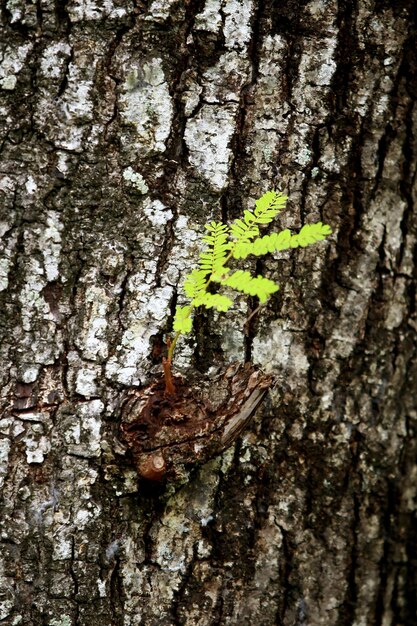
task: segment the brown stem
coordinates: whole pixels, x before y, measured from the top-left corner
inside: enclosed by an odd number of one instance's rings
[[[162,362],[164,372],[165,382],[165,395],[171,395],[176,396],[176,390],[173,382],[171,368],[171,355],[170,351],[171,345],[171,341],[168,337],[166,342],[168,349],[168,357],[163,357]]]
[[[261,308],[262,305],[257,305],[259,306],[255,308],[246,320],[243,326],[245,334],[247,335],[249,330],[248,325],[253,316],[254,316],[258,313]]]

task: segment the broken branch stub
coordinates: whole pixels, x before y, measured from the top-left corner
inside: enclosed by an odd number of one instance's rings
[[[268,389],[273,383],[273,377],[258,370],[249,363],[243,365],[235,363],[228,367],[225,373],[211,380],[201,379],[189,386],[181,376],[175,376],[176,396],[170,396],[165,393],[165,384],[162,378],[142,389],[127,392],[121,406],[121,436],[131,451],[136,469],[141,477],[150,480],[175,480],[182,473],[184,466],[204,463],[220,453],[231,445],[246,426],[262,401]]]

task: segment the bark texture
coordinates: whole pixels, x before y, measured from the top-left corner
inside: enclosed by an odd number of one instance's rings
[[[262,626],[407,626],[417,623],[417,532],[416,187],[417,142],[416,15],[415,0],[258,0],[67,0],[2,0],[0,80],[1,110],[1,334],[2,414],[0,422],[0,623],[15,626],[257,625]],[[244,435],[228,451],[166,488],[139,484],[131,461],[118,441],[118,400],[128,388],[149,383],[159,369],[163,334],[169,329],[182,277],[195,260],[203,223],[212,218],[234,219],[269,187],[288,191],[291,202],[279,225],[297,230],[304,222],[322,220],[335,232],[326,244],[269,258],[257,268],[281,283],[281,292],[243,334],[243,324],[254,303],[249,302],[228,316],[201,315],[190,338],[179,345],[176,365],[186,376],[197,370],[208,375],[235,360],[253,360],[278,381]]]

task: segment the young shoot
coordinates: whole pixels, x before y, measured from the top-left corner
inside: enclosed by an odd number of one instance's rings
[[[174,337],[167,340],[168,353],[163,362],[166,387],[166,394],[175,395],[175,388],[171,373],[172,358],[178,339],[184,334],[191,333],[193,313],[198,307],[213,308],[220,312],[227,312],[233,305],[235,300],[242,294],[258,298],[260,304],[265,304],[272,294],[278,291],[279,285],[273,281],[259,275],[254,277],[249,271],[238,269],[234,270],[227,265],[234,260],[245,259],[252,255],[257,257],[278,251],[307,246],[322,240],[332,232],[330,227],[320,222],[304,225],[297,234],[292,234],[288,229],[261,236],[259,228],[271,223],[286,205],[287,196],[274,190],[267,192],[256,201],[254,211],[245,210],[242,219],[237,219],[229,226],[221,222],[213,221],[204,226],[207,232],[202,241],[205,246],[199,257],[198,266],[185,277],[183,288],[189,302],[183,306],[177,306],[173,323]],[[208,290],[210,286],[217,286],[216,294]]]

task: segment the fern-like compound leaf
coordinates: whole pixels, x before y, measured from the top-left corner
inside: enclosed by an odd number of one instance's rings
[[[226,312],[233,305],[233,301],[229,298],[221,294],[212,294],[207,292],[194,299],[192,303],[194,307],[203,306],[206,308],[214,308],[218,311],[222,312]]]
[[[272,281],[261,276],[253,277],[248,271],[242,270],[237,270],[224,279],[221,284],[232,288],[246,294],[257,297],[261,303],[265,303],[271,295],[279,290],[279,285]]]
[[[215,220],[204,226],[207,232],[202,239],[206,247],[200,254],[198,266],[186,276],[183,289],[190,302],[187,306],[177,306],[172,327],[177,334],[169,349],[168,354],[171,358],[178,336],[190,332],[192,327],[192,313],[194,308],[202,306],[208,309],[213,308],[220,312],[228,311],[233,305],[233,299],[220,293],[213,294],[207,291],[209,284],[215,282],[221,287],[228,287],[244,294],[256,297],[264,304],[272,294],[278,291],[279,287],[276,283],[259,275],[254,277],[246,270],[231,271],[226,265],[230,258],[243,259],[251,255],[262,256],[268,253],[300,247],[305,247],[322,240],[332,232],[330,227],[320,222],[303,226],[299,233],[294,235],[287,229],[277,233],[272,233],[261,237],[259,227],[270,223],[286,205],[287,196],[278,191],[269,191],[256,201],[254,211],[245,210],[242,219],[237,219],[229,226]]]
[[[214,272],[220,271],[226,259],[230,247],[228,243],[228,227],[220,222],[213,221],[205,226],[205,227],[209,234],[203,237],[203,241],[208,244],[208,248],[200,254],[199,262],[200,270],[210,274]]]
[[[173,328],[175,332],[181,333],[185,334],[190,332],[192,327],[192,320],[190,316],[191,310],[191,306],[184,306],[182,307],[178,306],[177,305],[173,323]]]

